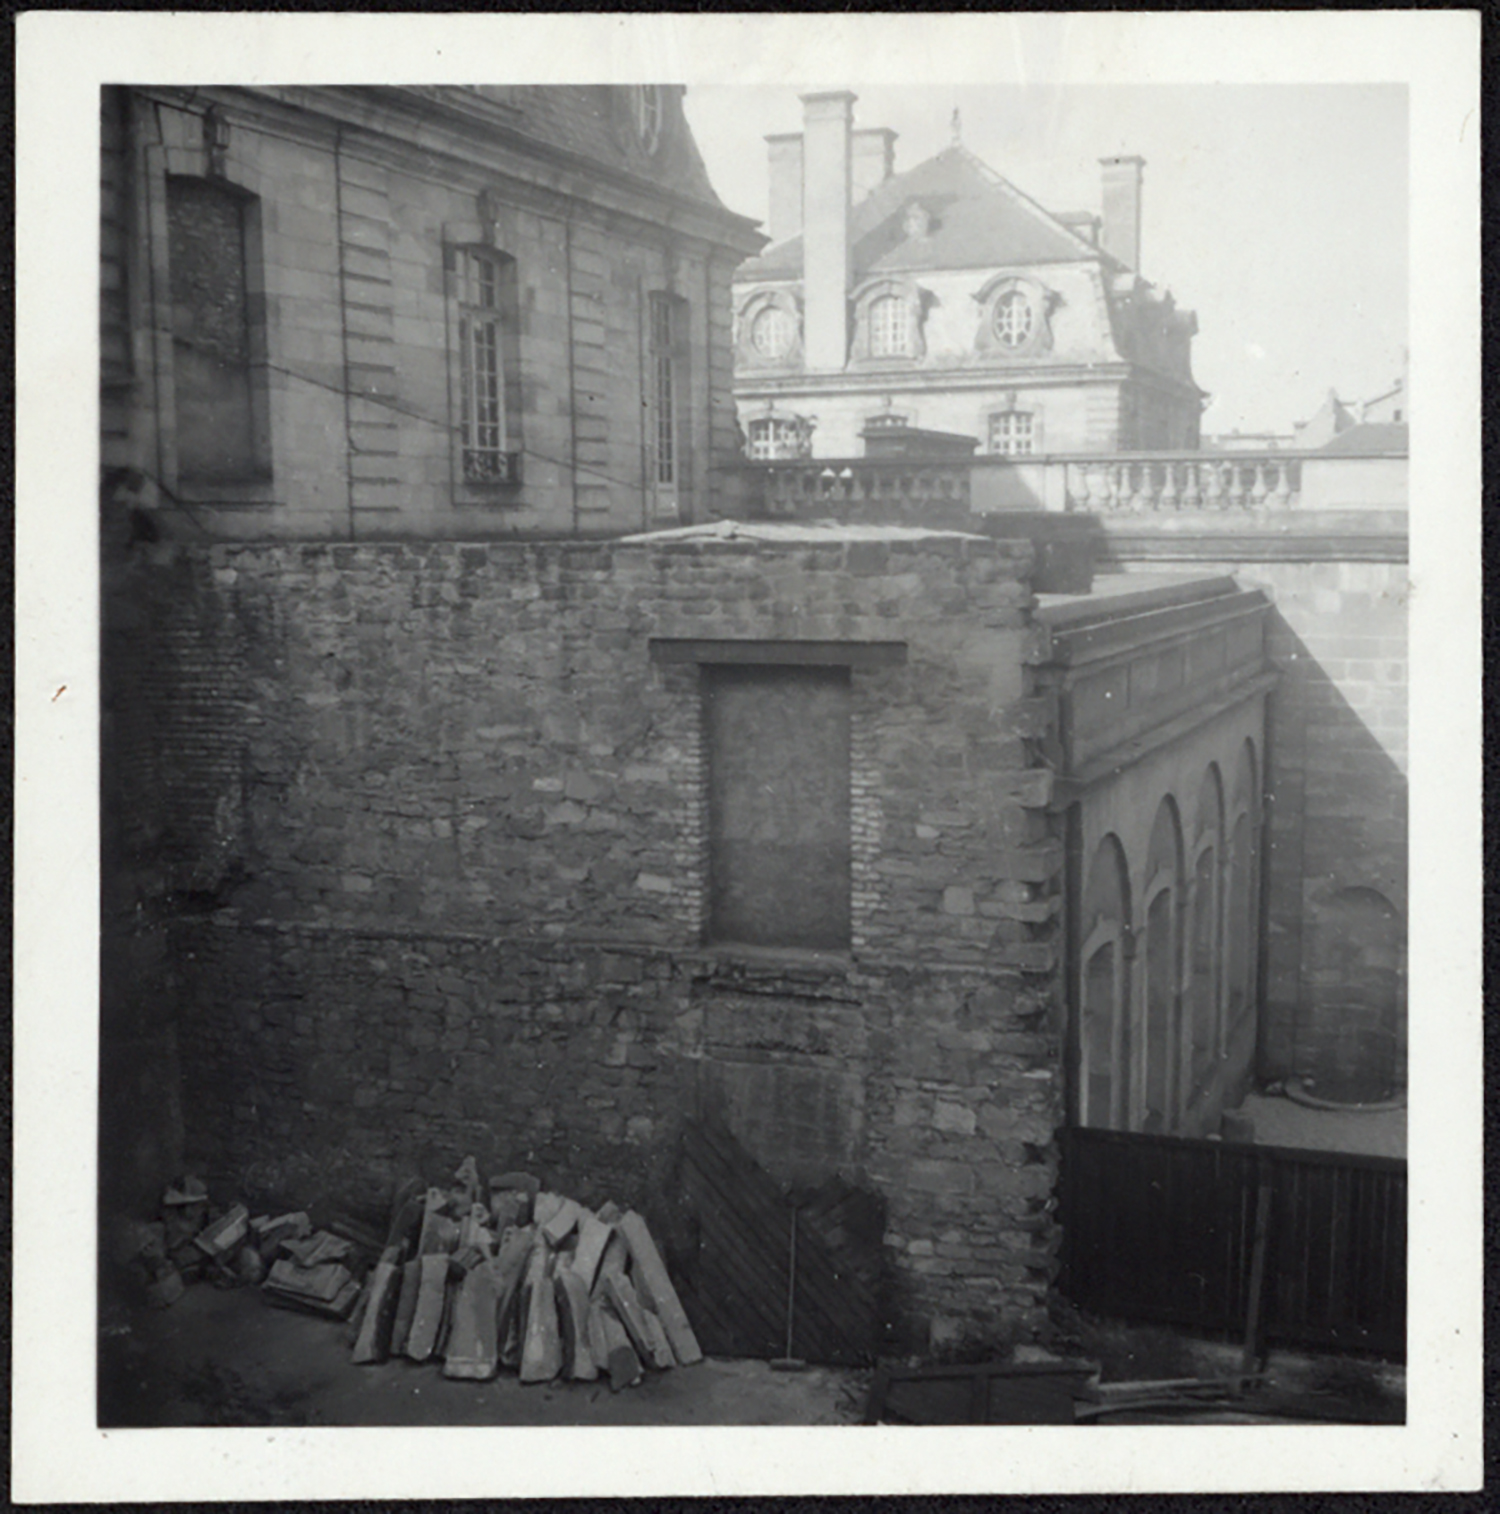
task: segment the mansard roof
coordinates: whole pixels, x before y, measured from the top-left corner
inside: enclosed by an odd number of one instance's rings
[[[629,86],[592,85],[454,86],[504,108],[521,134],[612,169],[634,175],[716,207],[721,207],[680,106],[681,86],[660,85],[663,95],[669,97],[659,149],[651,154],[639,144],[630,115]]]
[[[1057,219],[961,145],[955,144],[903,174],[895,175],[850,210],[852,280],[880,273],[924,269],[997,267],[1091,259],[1115,264],[1105,253]],[[801,277],[803,262],[803,240],[800,234],[771,247],[740,267],[739,279]],[[916,202],[929,218],[926,234],[909,236],[905,227],[906,212]]]

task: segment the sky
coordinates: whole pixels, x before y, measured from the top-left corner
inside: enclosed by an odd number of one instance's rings
[[[1034,85],[821,86],[852,89],[856,127],[894,127],[898,174],[947,147],[956,108],[964,145],[1044,207],[1057,212],[1100,209],[1100,157],[1127,152],[1145,157],[1141,273],[1199,316],[1193,359],[1195,379],[1212,397],[1202,420],[1205,433],[1289,429],[1315,412],[1331,388],[1348,402],[1382,395],[1400,373],[1408,340],[1408,172],[1407,89],[1402,84]],[[730,208],[764,221],[767,203],[766,134],[801,130],[798,88],[749,85],[691,85],[684,104],[716,191]]]

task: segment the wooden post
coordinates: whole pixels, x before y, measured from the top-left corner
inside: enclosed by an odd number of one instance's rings
[[[1254,1371],[1259,1354],[1262,1323],[1262,1305],[1272,1192],[1272,1186],[1267,1171],[1263,1166],[1257,1192],[1254,1238],[1252,1252],[1245,1339],[1241,1365],[1243,1377],[1247,1379]]]

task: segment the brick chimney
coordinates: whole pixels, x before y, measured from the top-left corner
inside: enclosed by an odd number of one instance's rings
[[[1132,271],[1139,271],[1141,244],[1141,194],[1144,159],[1137,155],[1102,158],[1102,221],[1101,246]]]
[[[803,135],[799,132],[768,135],[765,139],[768,145],[769,185],[769,210],[766,232],[774,244],[798,234],[802,227],[803,201]]]
[[[894,144],[898,134],[890,128],[868,128],[852,131],[851,195],[852,203],[859,203],[892,176],[894,164]]]
[[[851,180],[851,119],[855,95],[846,91],[803,94],[804,114],[803,151],[804,208],[803,215],[805,356],[809,371],[840,371],[846,366],[848,333],[847,300],[850,265],[849,215]]]

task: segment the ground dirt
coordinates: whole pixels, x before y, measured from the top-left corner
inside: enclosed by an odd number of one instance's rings
[[[649,1373],[639,1386],[613,1393],[606,1382],[521,1385],[512,1372],[486,1383],[446,1380],[439,1365],[397,1361],[358,1367],[349,1362],[351,1338],[348,1326],[269,1305],[255,1288],[221,1289],[205,1283],[192,1286],[175,1305],[160,1311],[133,1304],[105,1305],[100,1320],[99,1422],[102,1427],[192,1426],[687,1425],[840,1425],[860,1421],[871,1375],[828,1368],[776,1373],[766,1362],[711,1360],[690,1367]]]

